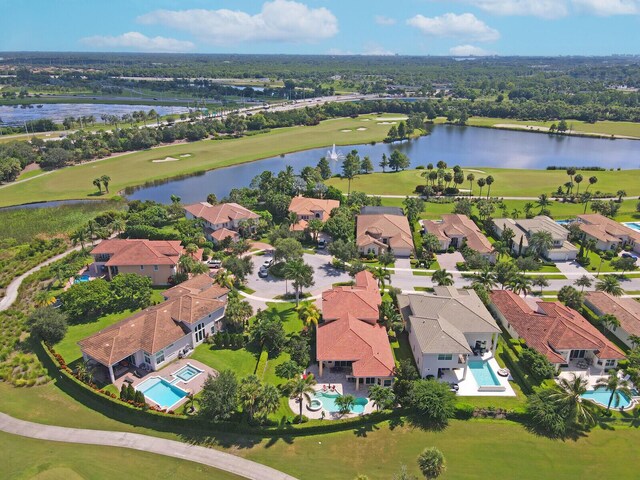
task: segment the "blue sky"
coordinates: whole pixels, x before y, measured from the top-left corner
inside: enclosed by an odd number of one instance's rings
[[[394,2],[378,0],[87,0],[0,0],[0,50],[196,52],[205,53],[381,54],[432,55],[468,54],[531,55],[585,55],[640,54],[640,0],[399,0]]]

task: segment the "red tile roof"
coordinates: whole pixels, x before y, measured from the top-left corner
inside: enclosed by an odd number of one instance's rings
[[[204,219],[214,225],[228,222],[233,220],[250,219],[258,219],[259,215],[248,209],[236,203],[227,203],[212,205],[206,202],[203,202],[186,206],[183,208],[195,217]]]
[[[556,351],[563,350],[595,350],[597,358],[606,359],[621,359],[625,356],[620,350],[583,317],[576,311],[558,302],[536,302],[538,308],[537,312],[521,297],[508,290],[493,290],[491,294],[491,300],[495,306],[519,335],[531,347],[543,354],[553,363],[565,363],[564,358]]]
[[[442,240],[458,236],[463,236],[468,247],[480,253],[488,254],[493,252],[493,247],[487,238],[470,218],[465,215],[457,214],[446,214],[442,216],[442,222],[436,222],[429,220],[423,220],[422,223],[428,233],[432,233]]]
[[[414,249],[412,233],[407,217],[403,215],[383,214],[362,214],[357,216],[357,230],[356,245],[359,247],[365,247],[370,244],[374,239],[379,237],[388,238],[389,246],[393,249]],[[380,241],[380,245],[386,245]]]
[[[92,255],[104,254],[108,254],[112,257],[106,262],[106,266],[154,265],[178,265],[179,257],[185,252],[180,241],[151,240],[141,239],[109,239],[103,241],[92,250]]]
[[[355,377],[388,377],[392,375],[395,364],[389,343],[386,329],[377,323],[378,317],[378,307],[381,301],[377,283],[369,271],[364,271],[356,274],[356,284],[352,287],[336,287],[323,293],[322,311],[325,323],[320,325],[317,330],[317,357],[319,361],[352,361],[352,372]]]
[[[340,203],[338,200],[310,198],[299,196],[292,198],[289,208],[289,212],[294,212],[298,215],[313,215],[315,212],[322,211],[328,216],[332,210],[339,207]]]
[[[209,298],[214,298],[218,299],[223,296],[229,293],[229,288],[218,286],[208,274],[204,273],[204,274],[197,275],[181,283],[162,292],[163,297],[168,299],[175,298],[182,295],[189,294],[202,294]]]
[[[640,336],[640,303],[632,298],[625,298],[615,297],[600,291],[594,291],[586,294],[585,299],[585,303],[588,307],[593,309],[594,307],[604,314],[612,314],[619,320],[621,328],[630,335]]]
[[[217,241],[221,241],[230,236],[234,240],[239,238],[239,234],[236,232],[223,227],[210,233],[211,238]]]

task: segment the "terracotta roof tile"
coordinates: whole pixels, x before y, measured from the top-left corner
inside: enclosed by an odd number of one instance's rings
[[[103,241],[92,250],[92,255],[105,254],[110,254],[110,259],[106,262],[106,266],[154,265],[178,265],[179,257],[185,252],[179,241],[152,240],[140,239],[110,239]]]
[[[259,215],[244,207],[236,203],[227,203],[212,205],[206,202],[203,202],[186,206],[183,208],[195,217],[204,219],[212,224],[222,224],[233,220],[250,219],[258,219]]]
[[[604,292],[596,291],[586,293],[585,300],[585,304],[591,309],[595,308],[601,312],[607,314],[612,314],[619,320],[621,328],[630,335],[635,335],[640,336],[640,303],[632,298],[628,298],[614,297]]]

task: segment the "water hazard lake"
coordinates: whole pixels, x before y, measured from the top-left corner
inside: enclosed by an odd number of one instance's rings
[[[383,153],[389,155],[397,147],[411,158],[411,168],[444,160],[449,166],[517,168],[528,169],[544,169],[548,166],[598,166],[606,168],[640,169],[640,140],[613,140],[581,137],[553,136],[545,134],[470,127],[436,125],[430,135],[406,142],[390,144],[378,143],[374,145],[353,145],[337,147],[344,154],[353,149],[357,149],[361,157],[369,155],[376,169]],[[184,203],[203,201],[209,193],[215,193],[219,199],[227,195],[231,189],[247,186],[256,175],[265,170],[276,172],[290,164],[298,173],[304,166],[315,166],[321,157],[326,155],[328,148],[318,148],[210,171],[200,175],[173,180],[127,192],[128,199],[151,200],[169,204],[171,194],[180,196]],[[341,162],[331,162],[334,173],[340,173]],[[341,141],[338,132],[335,141]]]

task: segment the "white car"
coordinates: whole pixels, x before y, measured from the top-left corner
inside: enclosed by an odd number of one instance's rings
[[[265,259],[261,267],[267,269],[273,265],[273,259]]]

